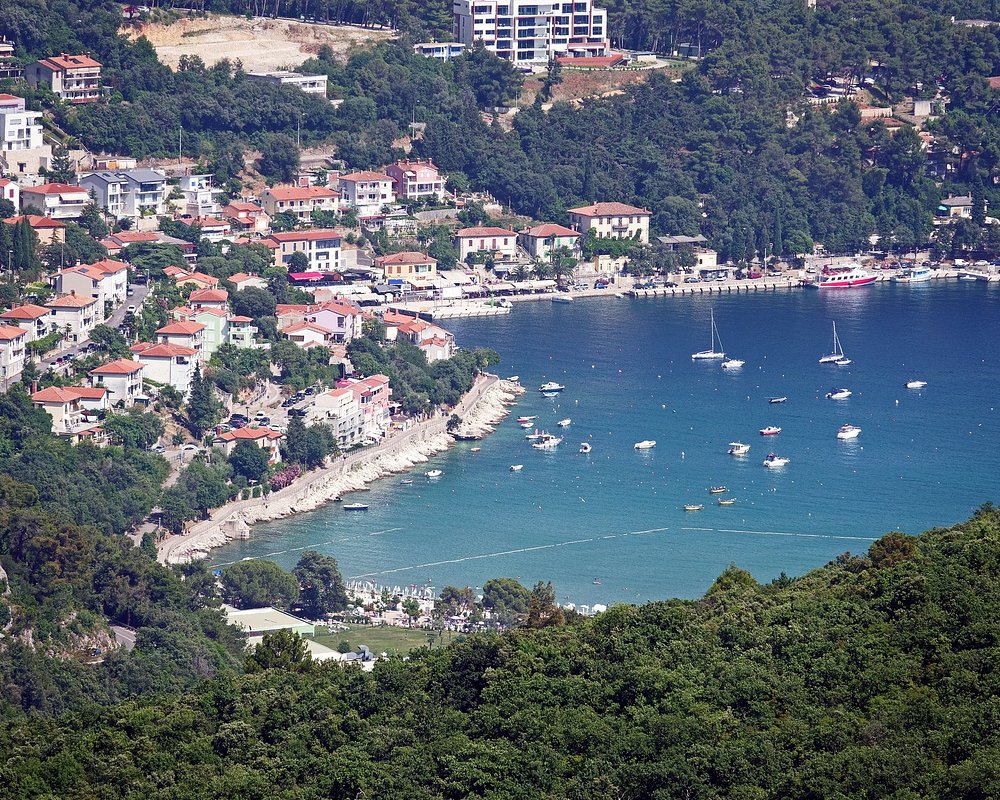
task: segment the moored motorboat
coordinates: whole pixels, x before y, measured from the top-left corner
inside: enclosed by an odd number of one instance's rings
[[[587,442],[583,442],[580,446],[579,451],[580,453],[585,454],[589,453],[593,450],[591,444]]]
[[[474,447],[470,449],[470,452],[474,453],[478,453],[482,451],[480,447]]]
[[[910,389],[918,389],[923,388],[927,386],[927,382],[922,380],[916,379],[906,381],[905,388]]]
[[[507,381],[515,383],[519,382],[519,375],[511,375],[506,378]]]
[[[763,464],[765,467],[772,468],[777,468],[782,467],[789,463],[790,459],[778,456],[772,452],[764,459]]]
[[[557,424],[560,427],[569,427],[573,421],[569,418],[565,418],[565,419],[558,421]]]
[[[763,436],[770,436],[780,434],[782,429],[777,426],[767,426],[764,428],[760,429],[759,433]]]
[[[510,465],[510,471],[513,472],[518,472],[522,470],[524,465],[520,464]]]
[[[535,449],[544,450],[554,449],[556,447],[563,441],[562,437],[559,437],[552,434],[543,433],[539,440],[531,444],[531,447]]]
[[[781,404],[787,402],[787,396],[777,396],[776,397],[772,397],[768,399],[769,404]]]
[[[737,359],[728,359],[723,361],[721,365],[723,369],[731,370],[735,370],[740,368],[744,366],[745,361]]]
[[[412,479],[404,479],[400,481],[401,485],[410,485],[414,482],[413,481]]]
[[[723,486],[713,486],[708,488],[708,492],[712,494],[721,494],[727,492],[728,490],[726,486]]]
[[[834,362],[837,366],[846,366],[852,363],[851,359],[845,357],[838,360]]]
[[[853,393],[852,391],[846,388],[833,388],[824,396],[828,399],[835,400],[840,400],[849,398]]]
[[[534,424],[530,421],[526,421],[526,422],[519,423],[522,428],[527,429],[531,428]]]
[[[730,506],[735,504],[736,500],[732,498],[719,498],[716,503],[721,506]]]
[[[639,450],[645,450],[654,448],[656,445],[656,440],[644,440],[634,444],[634,449]]]
[[[566,295],[556,295],[551,298],[551,303],[564,303],[566,304],[574,302],[572,296]]]
[[[550,381],[540,386],[539,391],[543,393],[557,393],[564,390],[565,386],[553,381]]]
[[[538,418],[538,415],[532,415],[530,416],[524,416],[518,417],[516,421],[521,424],[525,423],[529,423]]]
[[[439,469],[433,469],[425,472],[425,477],[432,479],[440,477],[443,473],[443,471]]]
[[[693,512],[702,510],[705,506],[702,504],[685,504],[683,508],[687,512]]]
[[[529,441],[535,441],[542,438],[545,434],[541,433],[537,429],[532,433],[525,435],[525,439]]]
[[[745,456],[750,450],[752,446],[739,442],[730,442],[728,450],[728,454],[734,456]]]
[[[932,272],[929,267],[915,266],[903,270],[901,273],[892,278],[893,282],[905,283],[909,284],[929,281],[932,277]]]
[[[369,505],[362,503],[352,503],[348,504],[344,504],[341,508],[345,511],[365,511],[369,509]]]
[[[855,439],[861,432],[861,428],[850,424],[844,424],[839,429],[837,433],[837,438],[843,440]]]
[[[873,284],[877,279],[877,274],[869,271],[858,265],[848,267],[824,267],[822,272],[816,280],[806,283],[810,288],[827,289],[834,288],[838,289],[851,288],[856,288]]]

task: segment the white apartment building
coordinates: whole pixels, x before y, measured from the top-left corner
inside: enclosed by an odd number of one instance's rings
[[[137,359],[143,366],[143,377],[160,384],[170,385],[186,398],[190,392],[194,371],[198,362],[196,351],[191,348],[175,344],[162,343],[156,344],[142,343],[133,346],[131,349]]]
[[[25,356],[26,332],[21,327],[8,325],[0,325],[0,386],[5,392],[10,386],[11,382],[18,377],[23,369]]]
[[[101,94],[101,64],[85,54],[75,55],[62,54],[43,59],[27,66],[25,70],[25,78],[32,86],[45,86],[64,101],[75,104],[93,102],[99,99]]]
[[[344,450],[362,440],[365,421],[364,413],[357,394],[350,387],[344,386],[316,396],[311,406],[308,407],[306,421],[310,424],[320,423],[329,425],[336,438],[338,447]]]
[[[265,72],[250,72],[246,74],[246,78],[251,81],[278,85],[291,86],[298,89],[304,93],[318,95],[325,98],[327,94],[327,87],[328,77],[324,75],[313,75],[281,70]]]
[[[49,168],[51,158],[51,148],[43,142],[43,130],[40,120],[42,116],[41,112],[26,110],[24,98],[8,94],[0,94],[0,160],[5,171],[18,174],[37,174],[40,168]]]
[[[161,216],[166,214],[167,180],[166,175],[153,169],[138,169],[120,172],[106,171],[95,172],[81,177],[79,183],[89,191],[95,191],[97,203],[118,219],[127,218],[135,219],[145,216]]]
[[[65,333],[64,341],[72,343],[87,341],[90,332],[99,321],[103,320],[103,309],[98,313],[98,302],[94,298],[69,294],[52,300],[45,304],[51,311],[50,322],[55,330]]]
[[[181,178],[178,187],[183,195],[182,213],[194,217],[199,217],[217,214],[222,210],[218,201],[224,190],[213,186],[213,174],[186,175]]]
[[[50,321],[51,313],[50,309],[33,304],[25,304],[10,309],[0,314],[0,325],[9,326],[17,326],[23,329],[27,335],[26,344],[43,338],[51,332],[51,325]]]
[[[517,234],[512,230],[489,226],[464,228],[456,232],[454,242],[463,262],[468,255],[482,252],[495,254],[503,258],[515,258],[517,250]]]
[[[413,45],[415,54],[442,61],[448,62],[462,54],[465,50],[465,45],[458,42],[425,42],[419,43]]]
[[[276,265],[287,267],[294,252],[303,252],[309,260],[308,270],[324,272],[334,272],[341,268],[341,236],[337,231],[329,229],[311,229],[313,230],[297,231],[271,234],[267,239],[275,245],[275,255]]]
[[[455,40],[468,46],[480,39],[489,50],[516,63],[545,62],[554,57],[604,56],[609,53],[607,14],[606,9],[594,7],[592,0],[549,1],[537,0],[453,0]]]
[[[98,315],[104,320],[105,303],[109,303],[113,306],[120,306],[127,298],[128,282],[128,268],[125,263],[109,259],[104,259],[97,262],[64,269],[50,276],[49,281],[55,291],[61,294],[74,294],[78,296],[94,298],[98,303]]]
[[[72,220],[79,218],[84,208],[90,200],[87,190],[79,186],[56,183],[49,183],[38,186],[25,186],[21,188],[22,208],[32,206],[39,209],[43,216],[59,220],[67,219]]]
[[[362,171],[339,176],[338,182],[342,201],[347,205],[355,209],[360,216],[373,216],[381,213],[383,207],[394,202],[393,187],[393,181],[388,175],[372,171]]]
[[[569,209],[568,213],[571,227],[584,235],[591,231],[599,238],[634,239],[642,243],[649,243],[649,226],[651,215],[649,210],[617,202],[601,202],[586,206]]]
[[[113,406],[120,404],[126,408],[132,406],[143,391],[143,378],[144,364],[125,358],[114,360],[94,369],[89,372],[90,386],[103,388],[107,390],[109,403]]]

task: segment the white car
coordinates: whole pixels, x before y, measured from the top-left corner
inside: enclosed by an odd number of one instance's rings
[[[135,305],[129,305],[127,308],[127,313],[131,314],[135,314],[137,309]]]

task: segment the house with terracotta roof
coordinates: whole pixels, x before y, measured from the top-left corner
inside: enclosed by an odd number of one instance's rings
[[[222,449],[227,457],[231,454],[239,442],[246,441],[255,444],[267,453],[269,463],[274,464],[281,460],[280,453],[280,445],[285,435],[268,427],[247,427],[232,430],[216,435],[213,439],[213,446]]]
[[[180,287],[189,286],[193,287],[194,289],[217,288],[219,283],[218,279],[212,276],[202,273],[196,271],[192,272],[186,272],[182,270],[173,276],[176,285]]]
[[[186,398],[190,392],[194,371],[198,363],[197,352],[192,348],[176,344],[144,342],[134,345],[130,348],[138,361],[144,365],[143,378],[150,380],[162,385],[170,385]]]
[[[465,260],[469,255],[481,253],[490,253],[503,258],[513,259],[517,252],[517,236],[514,231],[498,227],[482,226],[464,228],[458,230],[454,239],[455,246],[460,255],[460,260]]]
[[[406,280],[411,277],[416,276],[430,277],[437,273],[437,261],[426,254],[414,251],[406,251],[378,257],[374,261],[376,269],[381,269],[385,280],[390,281]]]
[[[201,237],[209,240],[214,243],[218,243],[224,240],[231,240],[233,237],[231,225],[228,220],[222,217],[213,215],[211,216],[198,216],[185,221],[190,225],[195,226],[199,226],[201,230]]]
[[[369,216],[379,214],[385,206],[391,204],[394,200],[392,179],[387,174],[371,171],[361,171],[339,176],[338,181],[342,203],[356,210],[360,216]]]
[[[57,293],[63,294],[72,293],[80,296],[94,298],[98,303],[98,310],[103,321],[106,304],[116,307],[125,302],[128,289],[128,268],[125,263],[110,259],[104,259],[97,262],[72,267],[58,271],[49,277],[49,283]]]
[[[49,89],[63,101],[76,104],[97,101],[101,94],[101,64],[87,54],[75,55],[61,54],[38,60],[25,68],[25,81],[34,86],[43,86]]]
[[[8,326],[18,326],[26,332],[26,344],[48,336],[52,329],[51,316],[51,309],[33,304],[24,304],[0,313],[0,324]]]
[[[221,289],[198,289],[191,292],[188,298],[188,305],[194,308],[207,308],[228,309],[228,291]]]
[[[18,183],[9,177],[2,177],[0,180],[0,199],[4,199],[9,201],[13,204],[16,214],[20,209],[20,188]]]
[[[0,324],[0,386],[5,392],[10,386],[11,382],[19,376],[23,369],[25,356],[26,332],[19,326]]]
[[[533,258],[549,262],[552,252],[566,247],[573,255],[579,255],[581,234],[577,231],[558,224],[548,223],[521,230],[518,235],[518,241],[521,247]]]
[[[429,363],[450,358],[456,350],[454,335],[450,332],[434,324],[419,318],[411,317],[400,323],[394,321],[387,323],[386,338],[391,340],[402,338],[421,349],[425,354]]]
[[[261,204],[265,212],[272,218],[279,213],[291,213],[301,222],[310,223],[312,214],[317,211],[327,211],[336,213],[339,209],[340,196],[338,192],[327,187],[317,186],[304,186],[283,185],[265,188],[260,195]]]
[[[230,276],[227,280],[233,285],[236,291],[241,291],[247,288],[257,288],[266,289],[268,284],[263,277],[240,272]]]
[[[327,346],[333,342],[333,331],[328,328],[313,322],[301,322],[280,329],[281,333],[290,341],[295,343],[304,348],[318,345]]]
[[[256,339],[258,331],[257,327],[253,325],[253,319],[247,316],[235,315],[228,316],[227,337],[228,343],[237,347],[242,347],[249,348],[258,346]]]
[[[41,211],[42,215],[53,219],[64,220],[74,220],[79,218],[84,208],[90,200],[87,190],[79,186],[59,183],[47,183],[39,186],[22,187],[21,191],[22,205],[24,209],[35,208]]]
[[[363,419],[362,434],[364,438],[377,439],[382,438],[391,425],[390,407],[392,391],[389,384],[389,378],[381,373],[358,380],[349,380],[338,384],[338,388],[345,384],[354,393],[361,408]]]
[[[73,343],[79,343],[87,340],[89,333],[98,323],[104,319],[103,308],[99,309],[97,300],[91,297],[70,293],[49,301],[44,305],[51,310],[50,322],[54,330],[64,333],[64,340]]]
[[[206,325],[200,322],[189,320],[171,322],[156,331],[157,343],[176,345],[191,349],[199,361],[205,361],[207,357],[204,352],[205,348],[205,333]]]
[[[385,171],[392,181],[392,189],[396,197],[401,201],[409,201],[427,198],[433,198],[440,202],[444,200],[446,195],[445,185],[446,181],[432,161],[433,160],[399,160],[387,166]]]
[[[109,408],[109,392],[104,388],[80,387],[61,387],[51,386],[44,389],[31,392],[31,400],[34,407],[44,410],[52,418],[52,432],[61,436],[75,436],[99,426],[96,421],[97,415]],[[95,443],[106,443],[105,436],[94,437]]]
[[[308,269],[312,271],[327,272],[337,272],[341,266],[341,246],[342,242],[340,233],[332,229],[312,229],[308,230],[270,234],[265,240],[273,242],[277,246],[275,251],[276,265],[287,267],[294,253],[301,252],[305,254],[309,261]]]
[[[642,243],[649,243],[649,226],[651,214],[649,210],[618,202],[600,202],[591,205],[574,208],[568,211],[570,226],[585,236],[591,229],[598,238],[633,239]]]
[[[170,312],[172,317],[178,321],[185,321],[198,323],[204,325],[203,338],[203,361],[209,360],[219,347],[223,344],[229,343],[229,334],[230,318],[228,309],[209,306],[194,308],[189,305],[176,308]]]
[[[270,228],[270,217],[260,205],[251,202],[233,200],[222,209],[222,216],[230,223],[232,230],[246,236],[266,234]]]
[[[88,375],[91,387],[107,389],[108,395],[108,401],[111,406],[131,407],[142,394],[143,390],[144,365],[140,362],[124,358],[111,361],[90,371]]]
[[[38,248],[40,249],[51,244],[65,243],[66,224],[61,221],[34,214],[26,214],[4,219],[4,224],[13,226],[25,220],[36,235],[38,240]]]
[[[314,397],[313,401],[307,408],[306,420],[309,425],[321,423],[329,426],[336,439],[338,447],[344,450],[362,441],[364,428],[364,416],[358,395],[347,384]]]

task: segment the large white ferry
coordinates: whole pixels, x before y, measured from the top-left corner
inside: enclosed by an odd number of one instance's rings
[[[877,278],[876,274],[865,269],[859,265],[843,268],[825,267],[815,281],[808,283],[811,287],[820,289],[835,288],[856,288],[874,283]]]

